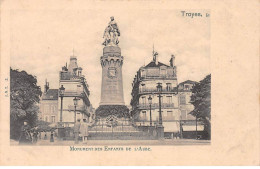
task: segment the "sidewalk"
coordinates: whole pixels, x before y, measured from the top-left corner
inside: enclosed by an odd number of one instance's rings
[[[174,139],[154,140],[90,140],[86,143],[79,142],[79,144],[75,144],[74,141],[63,141],[55,139],[55,141],[53,142],[48,141],[50,140],[40,140],[34,145],[32,146],[70,146],[74,145],[81,146],[88,146],[115,145],[129,146],[134,145],[148,145],[146,146],[153,145],[159,145],[163,146],[174,145],[180,146],[185,145],[210,145],[210,140],[202,140],[182,139]],[[12,141],[11,141],[10,145],[18,145],[18,142]]]

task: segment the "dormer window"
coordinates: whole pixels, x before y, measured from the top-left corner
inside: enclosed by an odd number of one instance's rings
[[[162,68],[161,70],[161,74],[162,76],[166,76],[166,68]]]
[[[190,88],[190,86],[188,85],[184,85],[184,89],[187,90],[191,89]]]

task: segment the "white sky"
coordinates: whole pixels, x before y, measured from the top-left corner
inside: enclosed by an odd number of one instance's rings
[[[136,72],[142,65],[147,64],[152,60],[152,47],[154,42],[155,49],[159,54],[159,61],[168,64],[172,53],[176,58],[178,83],[188,79],[198,81],[204,78],[210,71],[210,19],[205,17],[195,18],[182,17],[180,10],[151,10],[113,9],[109,10],[32,10],[28,11],[18,10],[12,12],[11,30],[11,67],[15,69],[24,70],[31,74],[37,76],[38,84],[43,88],[46,77],[50,83],[50,88],[58,88],[58,82],[59,72],[72,55],[73,47],[78,60],[78,65],[82,67],[88,83],[90,87],[91,97],[90,95],[91,102],[96,109],[99,105],[101,92],[101,74],[100,57],[102,53],[103,32],[109,21],[111,16],[114,16],[121,33],[120,41],[119,45],[122,51],[122,56],[124,56],[123,73],[124,96],[126,105],[130,104],[132,86],[131,84]]]

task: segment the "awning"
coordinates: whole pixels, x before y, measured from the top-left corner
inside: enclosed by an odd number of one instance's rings
[[[196,131],[196,125],[187,126],[183,125],[183,127],[182,125],[183,131]],[[197,125],[197,131],[203,131],[204,129],[204,125]]]
[[[179,122],[163,122],[164,130],[164,132],[179,132],[180,131],[180,127]]]

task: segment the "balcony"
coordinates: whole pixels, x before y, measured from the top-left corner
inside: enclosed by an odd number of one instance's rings
[[[65,89],[64,96],[65,97],[78,97],[82,96],[82,93],[79,91],[66,91]]]
[[[169,108],[178,108],[173,106],[175,105],[172,103],[162,103],[161,106],[162,109]],[[140,104],[136,107],[138,107],[138,109],[150,109],[150,105],[148,104]],[[151,104],[151,108],[154,109],[159,109],[159,103],[153,103],[155,104]]]
[[[86,111],[86,110],[85,106],[81,105],[80,106],[76,106],[76,111]],[[74,111],[75,108],[73,104],[73,107],[71,104],[69,107],[68,105],[68,110],[73,111]]]
[[[143,94],[154,93],[158,93],[157,88],[143,88],[139,90],[139,94]],[[163,88],[161,93],[175,93],[173,94],[177,93],[176,94],[178,93],[178,89],[176,87],[174,88]]]
[[[149,76],[145,75],[147,76],[144,75],[140,77],[141,80],[146,79],[177,79],[176,76],[172,75],[163,75],[151,76],[147,75]]]

